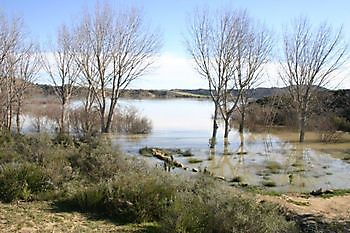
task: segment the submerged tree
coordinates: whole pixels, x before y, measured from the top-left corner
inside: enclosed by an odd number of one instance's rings
[[[304,143],[305,133],[305,129],[307,125],[307,121],[312,111],[312,103],[318,103],[314,101],[320,88],[328,84],[335,76],[335,72],[344,64],[347,47],[342,37],[342,30],[333,30],[331,26],[325,23],[313,28],[307,18],[297,18],[290,29],[284,33],[283,56],[281,63],[281,68],[280,77],[288,88],[289,94],[294,103],[294,106],[297,111],[299,120],[299,141]]]
[[[222,117],[224,124],[224,139],[227,141],[230,129],[230,121],[234,112],[236,109],[242,96],[261,76],[263,65],[267,63],[271,49],[271,43],[270,36],[263,27],[258,28],[248,16],[245,11],[224,11],[226,12],[210,15],[206,12],[196,15],[190,28],[190,35],[187,41],[187,47],[195,63],[195,67],[199,74],[208,81],[209,91],[214,104],[213,131],[211,143],[211,147],[214,147],[217,129],[217,125],[218,116]]]
[[[224,137],[227,141],[230,128],[230,121],[235,110],[238,109],[241,114],[240,125],[240,132],[243,132],[246,107],[248,103],[248,94],[251,88],[259,84],[262,76],[264,65],[269,61],[271,50],[271,37],[269,32],[264,26],[256,24],[247,14],[245,11],[234,13],[232,29],[232,40],[234,52],[233,63],[234,66],[232,75],[225,84],[225,92],[220,105],[220,109],[225,124]]]
[[[202,12],[196,14],[192,23],[189,29],[189,36],[187,40],[187,48],[195,63],[195,68],[201,77],[207,80],[211,98],[214,104],[213,125],[211,143],[210,147],[213,148],[215,145],[218,126],[218,121],[221,99],[223,97],[222,93],[225,92],[225,86],[233,73],[234,46],[232,43],[232,19],[232,15],[228,13],[223,14],[218,17],[213,17],[206,12]]]
[[[241,94],[239,103],[238,110],[240,114],[239,125],[239,132],[243,133],[245,123],[246,109],[249,103],[249,98],[251,94],[253,88],[261,84],[264,73],[263,71],[264,67],[269,61],[272,49],[272,42],[271,35],[267,29],[261,25],[257,24],[253,24],[248,18],[248,22],[242,25],[246,25],[247,31],[242,34],[246,34],[246,39],[243,41],[245,49],[241,47],[243,46],[238,46],[237,49],[242,51],[238,53],[237,58],[235,74],[236,78],[238,82],[237,86],[238,86],[237,90],[239,90]]]

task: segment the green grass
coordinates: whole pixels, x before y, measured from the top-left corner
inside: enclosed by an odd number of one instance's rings
[[[266,161],[266,162],[265,166],[267,170],[268,168],[268,171],[274,174],[276,174],[280,173],[281,168],[282,170],[282,165],[279,163],[275,161]]]
[[[276,185],[276,183],[274,181],[270,180],[263,180],[262,183],[263,186],[268,187],[275,187]]]
[[[152,148],[145,147],[140,149],[139,150],[139,154],[143,156],[150,157],[154,156],[152,154],[152,150],[151,150]]]
[[[350,189],[338,189],[336,190],[331,190],[327,192],[328,191],[326,191],[319,196],[323,198],[328,198],[338,196],[344,196],[350,194]],[[309,193],[308,193],[309,195],[311,194]]]
[[[203,160],[196,158],[190,158],[186,161],[188,161],[188,163],[192,164],[199,163],[203,162]]]
[[[302,162],[298,160],[298,161],[295,162],[291,164],[291,166],[296,167],[300,167],[304,166],[303,162]]]

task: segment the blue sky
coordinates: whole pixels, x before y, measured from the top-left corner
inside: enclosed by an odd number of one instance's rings
[[[111,6],[117,8],[128,6],[135,6],[142,9],[146,20],[162,32],[163,44],[160,60],[153,72],[137,81],[131,87],[136,88],[159,89],[182,88],[206,88],[206,82],[198,77],[193,68],[183,43],[186,32],[186,23],[191,13],[197,7],[206,7],[212,9],[225,8],[246,9],[252,17],[264,23],[272,29],[278,41],[282,27],[287,25],[292,19],[301,15],[307,15],[314,25],[326,21],[336,27],[343,26],[345,36],[350,42],[350,1],[346,0],[267,0],[153,0],[138,0],[124,1],[110,0]],[[74,22],[83,11],[94,7],[95,1],[90,0],[0,0],[0,10],[8,15],[17,15],[23,18],[26,27],[31,36],[43,44],[54,37],[57,27],[62,23]],[[350,88],[350,81],[341,83],[341,87]],[[278,83],[264,82],[262,86],[274,86]]]

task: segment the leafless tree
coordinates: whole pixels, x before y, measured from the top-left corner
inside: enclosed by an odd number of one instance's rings
[[[203,12],[197,12],[189,28],[189,36],[186,41],[188,50],[194,60],[195,68],[201,77],[207,80],[211,98],[214,104],[213,124],[212,135],[210,146],[211,148],[215,147],[218,122],[220,104],[223,92],[228,79],[232,76],[234,67],[233,65],[234,51],[232,40],[232,30],[233,16],[229,13],[222,14],[218,17],[214,17],[204,10]]]
[[[235,76],[237,80],[237,88],[241,94],[239,103],[238,110],[240,114],[239,131],[241,133],[243,133],[245,121],[246,109],[249,103],[249,98],[252,92],[254,87],[256,87],[262,83],[264,67],[269,61],[272,49],[272,41],[270,32],[263,26],[258,24],[255,24],[248,19],[247,18],[248,22],[243,24],[246,28],[247,32],[242,32],[247,37],[243,40],[244,46],[238,46],[237,49],[242,51],[237,53],[237,66],[235,72]],[[243,18],[247,16],[243,16]]]
[[[300,17],[293,22],[292,26],[284,33],[283,56],[281,63],[280,77],[288,88],[289,94],[294,103],[294,106],[298,113],[299,121],[299,128],[300,132],[299,141],[303,143],[307,121],[312,109],[311,104],[320,88],[328,84],[335,76],[336,72],[341,66],[345,62],[345,58],[347,47],[342,37],[342,29],[335,30],[329,25],[325,23],[321,24],[317,27],[313,27],[307,18]]]
[[[215,106],[214,111],[212,142],[215,142],[217,126],[217,118],[219,113],[224,122],[224,139],[227,141],[230,129],[230,120],[239,103],[243,93],[246,93],[249,88],[255,84],[261,76],[263,65],[267,63],[271,48],[271,43],[270,36],[263,27],[255,27],[252,21],[245,11],[227,11],[222,13],[211,16],[206,12],[196,16],[190,28],[190,36],[187,42],[188,49],[195,62],[196,68],[200,75],[208,81],[210,93]]]
[[[89,35],[90,25],[88,21],[84,19],[74,30],[75,37],[74,38],[74,44],[75,62],[79,68],[80,72],[78,80],[78,84],[81,86],[81,90],[84,97],[82,100],[83,102],[83,107],[80,109],[73,110],[74,119],[72,119],[73,127],[75,131],[81,134],[88,135],[94,133],[96,126],[96,111],[94,103],[96,102],[95,87],[96,82],[92,81],[97,79],[98,71],[94,63],[94,49],[91,45]]]
[[[43,62],[43,66],[50,77],[54,85],[54,90],[57,97],[61,105],[60,121],[59,126],[59,132],[64,134],[69,132],[68,119],[68,110],[72,94],[73,94],[74,90],[80,70],[75,61],[75,53],[73,47],[73,35],[64,24],[58,31],[56,44],[51,52],[46,55]]]
[[[247,94],[250,88],[259,83],[264,66],[269,60],[271,49],[271,36],[267,29],[261,25],[257,25],[248,15],[245,11],[240,11],[235,13],[234,22],[232,26],[232,34],[233,38],[232,40],[234,52],[233,65],[234,63],[233,73],[225,84],[225,92],[220,105],[220,109],[224,122],[225,129],[224,130],[224,139],[228,140],[228,136],[230,129],[230,119],[240,103],[247,104]],[[242,125],[244,118],[244,114],[242,114],[241,125]],[[241,106],[241,110],[246,106]]]
[[[1,105],[2,121],[1,122],[2,128],[11,129],[12,123],[12,117],[13,111],[12,107],[14,98],[13,84],[15,79],[15,66],[17,62],[17,55],[19,46],[23,39],[22,19],[16,18],[9,19],[4,15],[0,13],[0,73],[1,79],[0,83]]]
[[[160,47],[159,36],[158,34],[147,29],[143,23],[141,14],[135,9],[126,10],[122,12],[113,11],[109,5],[105,4],[101,8],[98,4],[93,14],[87,13],[78,27],[77,31],[84,31],[86,34],[80,37],[79,47],[92,53],[77,52],[80,56],[79,63],[81,68],[84,70],[83,75],[90,89],[94,94],[100,116],[101,132],[106,133],[110,131],[114,113],[121,92],[133,81],[146,73],[154,62],[157,53]]]
[[[34,82],[41,67],[40,61],[41,57],[39,53],[38,48],[34,43],[30,42],[30,43],[24,45],[24,46],[18,55],[19,56],[18,61],[16,64],[16,78],[13,85],[15,106],[16,123],[16,127],[17,133],[20,133],[20,116],[22,112],[23,100],[27,90],[32,84]]]
[[[38,54],[36,50],[37,48],[33,43],[29,41],[26,33],[25,33],[21,18],[12,18],[8,19],[5,15],[0,14],[0,95],[2,118],[2,127],[11,130],[13,122],[13,115],[16,114],[16,120],[17,132],[20,133],[20,117],[24,95],[26,90],[37,75],[39,63]]]

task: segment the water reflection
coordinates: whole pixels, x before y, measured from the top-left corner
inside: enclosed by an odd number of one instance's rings
[[[211,123],[212,103],[207,101],[177,99],[175,100],[124,100],[121,105],[132,105],[153,121],[154,131],[148,136],[117,136],[115,142],[120,145],[125,152],[135,155],[141,147],[146,147],[176,148],[184,150],[190,150],[195,155],[192,159],[197,159],[200,163],[189,163],[189,158],[181,157],[175,158],[187,166],[202,169],[207,169],[216,175],[230,179],[238,176],[242,178],[242,182],[252,185],[267,186],[271,189],[278,191],[309,191],[321,188],[327,189],[344,188],[350,188],[350,180],[343,177],[350,177],[350,164],[343,160],[345,151],[349,150],[350,146],[349,142],[336,145],[317,143],[316,135],[308,134],[310,143],[297,144],[297,133],[284,132],[283,130],[273,131],[269,133],[255,133],[245,132],[241,134],[232,129],[228,142],[224,143],[222,137],[223,131],[219,127],[216,149],[210,149],[208,141],[211,135]]]

